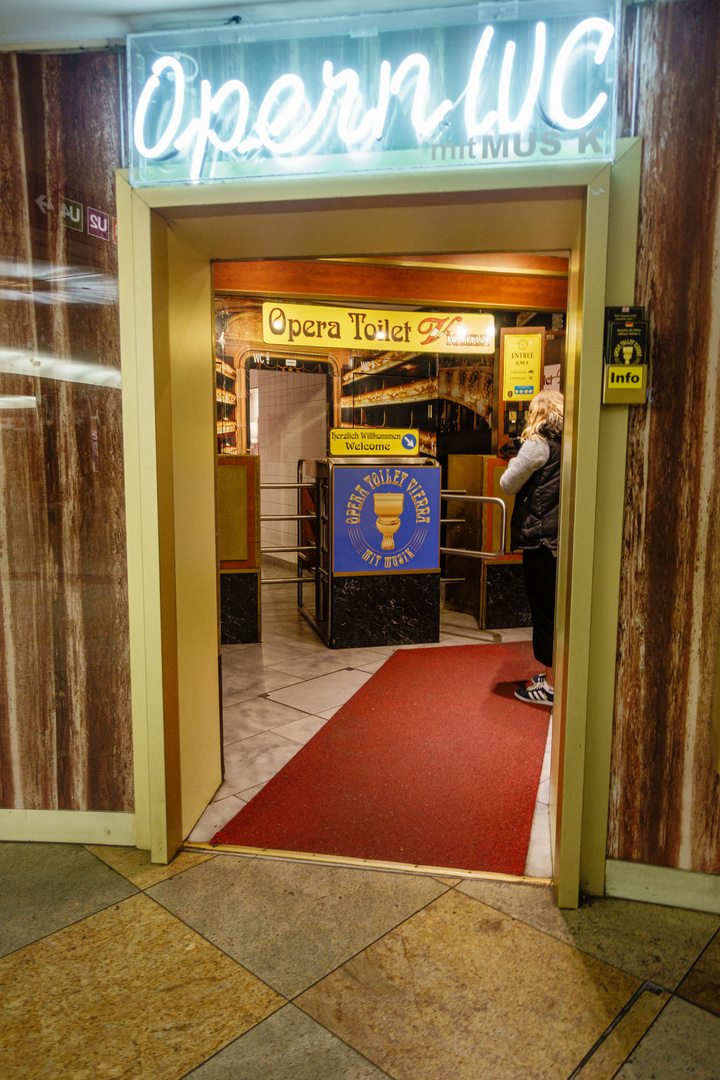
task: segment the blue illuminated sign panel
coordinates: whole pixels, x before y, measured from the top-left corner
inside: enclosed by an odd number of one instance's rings
[[[437,571],[439,566],[440,496],[441,468],[426,466],[367,465],[347,467],[337,465],[333,471],[333,572],[337,574]]]
[[[490,165],[614,158],[618,0],[586,4],[579,0],[555,0],[542,18],[520,18],[524,8],[538,12],[543,6],[533,3],[502,6],[492,3],[492,18],[483,19],[483,5],[317,20],[255,24],[128,36],[128,68],[131,127],[130,180],[134,186],[204,182],[275,176],[348,174],[382,170],[474,168]]]

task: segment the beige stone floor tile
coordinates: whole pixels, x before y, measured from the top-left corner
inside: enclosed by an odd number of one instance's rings
[[[265,1020],[192,1073],[188,1080],[387,1080],[386,1075],[294,1006],[290,1003]]]
[[[458,890],[552,935],[573,946],[644,980],[650,979],[671,990],[675,989],[720,925],[720,917],[711,914],[613,898],[590,899],[577,910],[559,910],[551,887],[475,880],[462,883]]]
[[[190,926],[287,998],[292,998],[441,894],[445,888],[428,875],[384,874],[369,870],[275,859],[248,859],[219,854],[215,860],[153,887],[151,895]]]
[[[97,1080],[102,1077],[132,1080],[176,1080],[283,1005],[281,997],[142,893],[123,901],[0,960],[0,1008],[2,1012],[3,1080]]]
[[[88,850],[139,888],[144,889],[173,876],[214,857],[212,853],[180,851],[168,865],[152,864],[149,852],[127,847],[96,845],[84,845]]]
[[[446,893],[297,998],[298,1006],[397,1080],[565,1080],[640,986],[636,979],[456,891]],[[619,1039],[608,1066],[617,1071],[631,1048]]]
[[[677,992],[682,997],[715,1013],[720,1015],[720,931],[719,931],[680,985]]]
[[[618,1066],[633,1050],[670,999],[670,994],[664,991],[658,995],[646,990],[639,998],[628,1012],[598,1048],[577,1076],[577,1080],[611,1080],[615,1077]]]
[[[616,1075],[617,1080],[718,1080],[720,1076],[720,1018],[679,998],[674,997]]]

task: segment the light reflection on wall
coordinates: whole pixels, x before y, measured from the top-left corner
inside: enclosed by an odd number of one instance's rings
[[[64,266],[40,262],[27,263],[0,257],[0,299],[8,301],[26,301],[42,304],[78,304],[111,305],[118,303],[117,278],[110,274],[92,268],[73,266]]]
[[[105,365],[69,358],[58,358],[24,350],[0,348],[0,372],[11,374],[115,388],[121,388],[121,374],[119,370]]]

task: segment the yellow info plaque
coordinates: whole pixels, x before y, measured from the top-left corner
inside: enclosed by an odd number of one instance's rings
[[[503,372],[503,401],[529,401],[540,391],[542,380],[542,335],[530,332],[526,334],[508,334],[504,339]]]
[[[393,429],[342,428],[330,430],[330,456],[416,456],[419,451],[419,431],[410,429]]]
[[[647,373],[647,365],[631,364],[629,365],[605,365],[603,393],[603,404],[644,404],[646,399]]]

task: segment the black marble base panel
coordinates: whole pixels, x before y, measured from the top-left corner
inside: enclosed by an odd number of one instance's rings
[[[390,574],[332,578],[331,625],[329,644],[331,648],[355,648],[376,646],[431,643],[439,641],[440,611],[440,574]]]
[[[243,572],[220,572],[221,645],[256,643],[260,641],[260,620],[258,575],[257,571]]]
[[[485,629],[504,629],[532,626],[531,615],[523,578],[523,568],[521,563],[488,563],[486,569]]]

